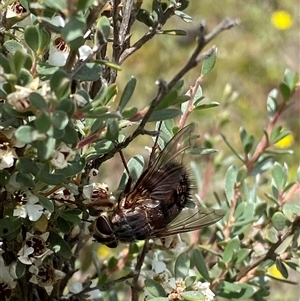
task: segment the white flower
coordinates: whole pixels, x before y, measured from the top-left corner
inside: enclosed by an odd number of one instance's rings
[[[31,110],[31,104],[29,100],[29,96],[32,92],[36,92],[38,90],[39,86],[39,79],[38,77],[31,81],[26,87],[15,85],[15,91],[7,95],[7,102],[12,105],[14,109],[20,112],[26,112]],[[45,96],[47,89],[47,85],[43,84],[40,90],[40,95]]]
[[[68,166],[68,161],[72,161],[75,159],[76,153],[69,147],[65,144],[66,143],[61,142],[57,149],[53,152],[51,161],[52,165],[56,167],[58,169],[62,169]]]
[[[25,144],[17,139],[14,135],[17,129],[10,126],[6,128],[0,126],[0,135],[2,134],[6,137],[7,141],[5,142],[8,142],[10,146],[16,147],[19,148],[23,147]],[[0,71],[1,73],[1,69]]]
[[[14,163],[14,159],[17,158],[17,154],[16,154],[14,149],[9,146],[7,142],[0,144],[0,170],[11,167]]]
[[[17,205],[13,212],[13,216],[17,216],[22,218],[26,218],[28,216],[29,220],[32,221],[36,221],[40,218],[43,213],[44,207],[38,204],[39,200],[36,196],[32,194],[28,190],[27,192],[23,192],[21,197],[18,201],[21,205],[17,204]]]
[[[51,65],[60,67],[65,65],[69,54],[70,50],[67,44],[62,37],[58,35],[54,35],[52,38],[53,43],[49,50],[49,56],[48,63]],[[92,49],[87,45],[82,45],[78,50],[80,60],[84,60],[90,55],[93,53]],[[50,23],[56,26],[63,27],[65,26],[65,21],[62,17],[58,16],[54,16],[56,17],[51,18]]]
[[[65,277],[65,273],[59,270],[54,269],[54,267],[49,263],[43,263],[39,262],[34,265],[33,265],[29,268],[29,272],[33,274],[29,281],[40,286],[44,288],[48,294],[49,295],[50,295],[53,289],[53,284],[59,280]]]
[[[210,301],[214,300],[215,295],[210,289],[210,283],[206,282],[203,283],[199,281],[193,287],[194,290],[197,290],[201,292],[205,297],[205,301]]]
[[[2,255],[4,253],[1,248],[0,257],[0,283],[5,283],[10,287],[6,289],[11,289],[15,288],[15,287],[17,283],[13,277],[12,276],[10,272],[10,266],[6,266],[3,258]]]
[[[83,287],[82,283],[78,282],[74,282],[70,284],[68,288],[70,294],[66,295],[62,297],[62,300],[67,300],[72,299],[72,295],[74,294],[78,294],[83,291]],[[97,300],[101,298],[101,294],[100,290],[96,288],[95,284],[92,283],[90,287],[92,288],[95,287],[95,289],[84,294],[87,296],[86,299],[87,300],[92,300],[96,299]]]
[[[47,232],[41,235],[33,235],[29,233],[26,233],[26,238],[25,242],[23,246],[18,253],[18,258],[23,264],[30,265],[34,263],[41,262],[47,256],[53,253],[54,252],[47,248],[46,241],[47,240],[49,236],[49,232]]]

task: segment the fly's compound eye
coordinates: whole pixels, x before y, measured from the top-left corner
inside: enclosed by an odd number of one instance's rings
[[[92,233],[93,237],[99,242],[102,243],[111,248],[113,248],[117,247],[118,243],[108,220],[105,216],[99,216],[93,223],[89,228]]]
[[[109,224],[108,220],[103,216],[101,216],[96,219],[96,225],[95,225],[98,231],[104,235],[105,235],[109,236],[113,234],[113,232],[110,225]]]

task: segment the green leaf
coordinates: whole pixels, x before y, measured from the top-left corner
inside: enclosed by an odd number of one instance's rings
[[[233,283],[225,281],[223,281],[222,291],[219,291],[218,294],[219,296],[230,299],[248,299],[255,294],[257,289],[253,286],[245,283]]]
[[[72,252],[69,245],[68,244],[60,235],[52,231],[50,231],[50,235],[49,236],[48,241],[50,244],[55,253],[57,253],[61,256],[67,259],[70,259],[72,255]]]
[[[175,10],[174,14],[181,18],[184,21],[188,23],[194,22],[193,21],[192,17],[186,14],[181,11],[177,10]]]
[[[82,171],[85,166],[86,163],[85,158],[81,157],[79,161],[75,161],[69,162],[67,167],[59,170],[57,170],[57,174],[62,174],[65,178],[73,176],[77,174],[81,171]]]
[[[223,255],[223,261],[227,263],[229,262],[233,262],[233,261],[235,258],[236,253],[240,248],[240,241],[238,238],[234,238],[229,242],[225,248]]]
[[[140,155],[137,155],[132,158],[131,158],[127,164],[130,174],[130,177],[134,182],[139,178],[143,171],[145,162],[144,161],[144,157]],[[124,189],[129,178],[129,176],[126,171],[124,171],[118,187],[118,190],[124,190]]]
[[[176,109],[172,108],[169,108],[161,110],[155,111],[154,111],[148,121],[151,122],[156,121],[160,121],[168,119],[171,119],[177,117],[177,116],[182,114],[181,110]]]
[[[217,51],[218,51],[216,47],[214,47],[209,55],[203,62],[201,71],[201,75],[205,75],[209,73],[213,68],[215,64],[217,56]]]
[[[146,279],[144,283],[145,286],[150,294],[155,297],[165,297],[166,295],[166,294],[163,288],[158,282],[151,279]]]
[[[17,170],[24,174],[29,173],[30,173],[34,175],[38,174],[39,168],[35,162],[30,158],[26,157],[19,157],[19,158],[17,161],[16,166]]]
[[[121,96],[120,101],[118,106],[118,110],[121,112],[122,112],[124,108],[125,108],[132,96],[136,86],[136,82],[137,82],[135,78],[134,77],[130,77],[132,78],[127,83]]]
[[[280,212],[275,212],[277,213],[274,213],[271,219],[272,221],[272,223],[274,227],[277,231],[279,231],[283,230],[283,229],[285,225],[287,220],[286,219],[284,215]]]
[[[237,152],[230,143],[226,137],[226,136],[221,133],[221,136],[226,144],[230,149],[236,156],[238,159],[244,163],[244,160],[243,159]]]
[[[100,65],[93,62],[92,62],[84,64],[74,75],[73,78],[78,80],[89,81],[96,81],[100,79],[102,72],[102,68]]]
[[[37,179],[38,178],[42,181],[50,185],[57,185],[62,184],[64,180],[64,176],[59,174],[53,174],[49,172],[49,168],[45,165],[43,166],[42,166],[37,175]]]
[[[288,277],[288,272],[286,267],[281,260],[280,258],[279,260],[278,256],[275,261],[276,266],[277,268],[285,279],[289,278]]]
[[[51,91],[53,91],[58,99],[61,100],[68,97],[70,93],[70,80],[66,74],[60,69],[59,70],[55,72],[52,76],[50,80],[50,85]]]
[[[63,99],[60,103],[56,108],[57,111],[64,111],[68,116],[70,118],[72,117],[75,111],[75,107],[74,102],[70,99]]]
[[[35,183],[31,174],[24,174],[19,172],[16,177],[16,181],[19,183],[24,185],[24,187],[30,188],[34,188],[35,184]]]
[[[35,53],[38,51],[40,43],[40,37],[39,32],[36,26],[26,26],[24,36],[26,42],[30,49]]]
[[[228,201],[230,202],[234,197],[236,180],[237,180],[238,170],[236,166],[233,165],[229,167],[225,176],[225,193]]]
[[[261,174],[266,171],[270,169],[273,165],[273,157],[271,156],[262,156],[264,157],[260,157],[258,161],[254,164],[254,166],[252,170],[249,174],[249,175],[254,176]]]
[[[199,291],[185,291],[180,294],[180,296],[184,299],[182,300],[191,301],[202,301],[206,300],[205,296]]]
[[[43,3],[47,6],[54,9],[55,10],[59,11],[63,11],[68,10],[68,8],[66,0],[55,0],[57,1],[49,0],[43,0]]]
[[[15,70],[16,74],[20,74],[21,69],[22,71],[22,67],[23,67],[27,57],[25,52],[22,48],[22,50],[18,50],[14,53],[13,60],[15,68]]]
[[[167,108],[171,106],[175,106],[181,104],[182,104],[188,101],[190,97],[186,95],[178,95],[177,90],[176,92],[173,88],[163,99],[155,110],[156,111],[161,110]]]
[[[123,118],[126,119],[130,119],[134,117],[137,113],[138,111],[137,107],[131,107],[124,109],[122,113]]]
[[[283,189],[286,184],[287,179],[287,175],[286,172],[282,166],[282,165],[277,162],[276,161],[272,170],[272,176],[273,184],[279,191]]]
[[[19,230],[22,224],[22,219],[21,219],[17,217],[6,217],[1,219],[0,228],[0,237],[6,237]]]
[[[107,39],[109,37],[111,29],[110,27],[110,23],[109,19],[105,16],[101,16],[98,22],[97,27],[98,30],[103,33],[103,36]]]
[[[159,31],[160,34],[164,34],[178,36],[186,36],[186,31],[177,29],[172,29],[170,30],[163,30]]]
[[[288,130],[282,130],[282,128],[280,127],[275,127],[271,134],[271,142],[274,144],[286,137],[286,136],[291,135],[292,135],[292,132]]]
[[[95,0],[78,0],[77,3],[77,9],[80,11],[84,11],[86,9],[90,8],[92,5],[94,1]]]
[[[276,228],[270,227],[272,228],[268,228],[266,232],[266,239],[270,241],[271,243],[275,244],[278,240],[278,232],[274,229]]]
[[[48,160],[51,156],[52,155],[55,148],[56,141],[54,138],[50,137],[49,138],[43,141],[36,141],[34,144],[34,145],[37,149],[37,153],[38,157],[41,161]]]
[[[81,210],[77,209],[67,209],[60,212],[60,217],[67,221],[71,222],[73,224],[78,223],[82,220],[81,219],[79,216],[82,212]]]
[[[71,231],[73,227],[72,223],[69,222],[59,216],[58,216],[56,220],[57,224],[56,225],[57,229],[59,229],[62,233],[67,234],[69,234]]]
[[[10,179],[10,174],[7,170],[3,169],[4,170],[0,170],[0,186],[3,186],[8,184]]]
[[[196,280],[197,280],[197,276],[188,276],[186,277],[184,283],[185,281],[185,286],[188,288],[195,284]]]
[[[44,196],[39,194],[36,194],[37,198],[38,196],[39,201],[43,207],[52,213],[53,211],[54,213],[54,205],[52,201],[53,200],[51,200]]]
[[[119,125],[116,119],[115,118],[111,118],[107,120],[107,131],[105,136],[107,140],[114,141],[116,141],[118,139],[119,131]]]
[[[188,148],[187,153],[194,155],[205,155],[215,153],[218,151],[216,149],[206,148],[196,147],[194,148],[189,149]]]
[[[295,72],[292,71],[288,69],[286,69],[284,75],[284,83],[288,86],[290,91],[293,92],[296,88],[299,77],[299,75]]]
[[[10,74],[12,72],[11,69],[10,65],[8,60],[4,54],[0,53],[0,62],[3,69],[6,74]]]
[[[62,36],[64,39],[69,45],[72,50],[76,50],[82,45],[83,45],[84,40],[83,39],[84,31],[86,24],[85,20],[82,16],[76,15],[71,15],[61,32]]]
[[[144,23],[146,26],[151,27],[154,25],[154,20],[152,14],[148,11],[144,9],[139,9],[136,18],[138,21]]]
[[[285,83],[281,83],[279,86],[279,89],[282,97],[284,101],[290,100],[288,99],[291,97],[291,93],[290,89]]]
[[[246,259],[251,251],[251,249],[242,249],[237,251],[237,256],[236,254],[237,259],[235,263],[238,264],[242,262],[242,261]]]
[[[26,265],[22,263],[18,260],[16,264],[16,269],[15,271],[18,278],[22,278],[20,277],[24,276],[26,269],[27,265]]]
[[[285,203],[283,207],[283,212],[286,217],[292,222],[296,216],[300,216],[300,205],[294,204]]]
[[[205,262],[202,254],[199,249],[194,249],[192,252],[192,258],[195,265],[199,272],[203,277],[205,280],[210,281],[209,273]]]
[[[267,102],[267,110],[269,114],[270,117],[273,117],[275,113],[276,113],[278,109],[277,100],[276,100],[278,95],[278,91],[277,89],[273,89],[268,95]]]
[[[254,141],[254,137],[252,135],[248,135],[248,134],[244,128],[242,126],[240,129],[240,137],[244,150],[245,154],[247,154],[252,150]]]
[[[114,143],[112,141],[104,139],[103,139],[96,143],[96,145],[94,147],[97,154],[99,155],[107,153],[114,148]]]
[[[220,105],[218,102],[212,102],[210,103],[204,104],[196,106],[194,110],[203,110],[212,108],[217,107]]]
[[[37,130],[42,133],[46,133],[49,129],[51,126],[51,121],[49,117],[49,116],[44,113],[42,113],[37,116],[38,117],[34,120],[34,124]]]
[[[57,110],[53,112],[51,118],[52,123],[56,128],[60,130],[64,129],[67,125],[69,121],[68,115],[63,111]]]
[[[47,110],[48,108],[48,106],[45,100],[40,94],[36,92],[31,92],[29,96],[29,100],[32,106],[36,108],[36,109],[43,110]]]
[[[3,45],[7,51],[11,53],[12,54],[13,54],[18,50],[24,50],[24,49],[23,45],[18,42],[14,40],[8,40],[6,41],[5,41]],[[0,60],[1,64],[3,63],[2,58],[0,55]],[[8,72],[6,71],[6,73],[10,73]]]
[[[64,130],[65,131],[65,135],[63,136],[62,141],[66,143],[66,144],[70,144],[72,145],[76,144],[79,140],[78,136],[78,132],[75,129],[72,123],[68,123],[68,124]]]
[[[17,85],[23,86],[27,86],[28,84],[32,82],[33,78],[30,72],[27,70],[23,68],[22,68],[18,74]]]
[[[190,260],[189,256],[185,253],[181,253],[176,260],[174,270],[175,278],[178,279],[185,279],[186,275],[187,277],[189,272],[190,266]]]
[[[33,127],[28,125],[23,125],[25,126],[21,126],[16,130],[15,135],[18,140],[27,144],[30,144],[33,140],[34,142],[34,135],[35,131]]]

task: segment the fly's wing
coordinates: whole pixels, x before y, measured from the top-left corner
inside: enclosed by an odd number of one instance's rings
[[[137,182],[135,186],[136,188],[140,185],[147,184],[154,174],[160,169],[164,166],[171,162],[181,153],[190,147],[189,138],[187,144],[183,143],[185,140],[183,139],[189,137],[194,129],[194,124],[192,123],[181,129],[168,143],[167,143],[165,147],[154,161],[147,170],[144,171],[144,172]],[[180,145],[181,141],[182,144]]]
[[[160,152],[158,156],[143,173],[136,182],[132,191],[127,195],[124,203],[126,208],[131,208],[138,206],[155,207],[159,205],[163,206],[162,202],[168,202],[173,191],[174,183],[180,180],[183,174],[185,173],[184,168],[181,163],[175,161],[176,157],[185,150],[190,147],[189,139],[190,135],[194,128],[194,124],[193,123],[181,129],[166,145],[164,149]],[[165,169],[165,173],[161,171]],[[154,200],[154,193],[156,197]]]
[[[206,227],[215,223],[224,217],[226,213],[226,211],[222,209],[213,209],[194,207],[196,208],[187,208],[183,209],[179,215],[171,222],[166,226],[155,233],[150,237],[154,238],[158,238],[171,235],[197,230]]]

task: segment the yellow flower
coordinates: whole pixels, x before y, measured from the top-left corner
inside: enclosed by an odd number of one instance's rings
[[[267,271],[267,275],[268,274],[273,277],[279,279],[285,279],[282,275],[280,271],[277,268],[275,264],[271,266],[270,266]]]
[[[288,148],[294,143],[294,138],[292,134],[289,134],[277,142],[275,144],[276,147],[281,148],[283,149]]]
[[[104,245],[100,245],[100,246],[97,250],[97,255],[100,256],[98,257],[102,259],[104,258],[108,258],[111,254],[112,256],[112,252],[111,249]]]
[[[285,30],[291,27],[293,22],[292,17],[288,12],[281,10],[279,11],[275,11],[272,15],[271,20],[273,24],[275,27],[276,28],[280,30]]]

